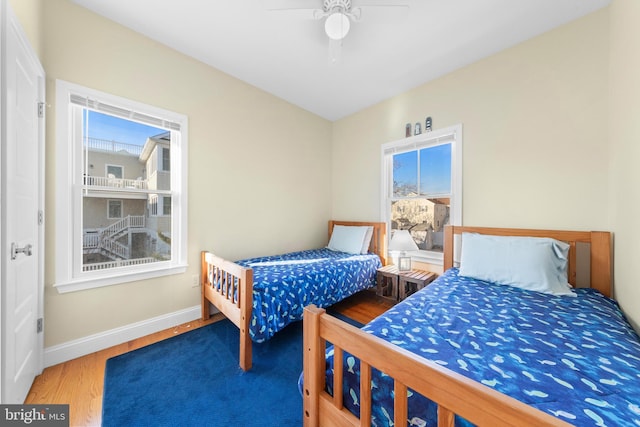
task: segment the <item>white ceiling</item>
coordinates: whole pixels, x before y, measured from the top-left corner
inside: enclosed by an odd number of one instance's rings
[[[351,30],[344,40],[340,63],[331,65],[328,59],[328,39],[324,33],[323,21],[308,20],[294,13],[274,12],[267,9],[280,6],[321,7],[322,0],[73,0],[74,2],[110,19],[329,120],[339,119],[485,57],[608,5],[611,0],[352,0],[354,6],[365,4],[408,4],[409,8],[393,8],[373,7],[363,9],[361,22],[351,24]]]

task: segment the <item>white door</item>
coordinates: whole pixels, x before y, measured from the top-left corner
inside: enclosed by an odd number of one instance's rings
[[[43,248],[42,201],[44,134],[43,129],[44,119],[39,116],[44,107],[44,72],[36,56],[30,47],[15,17],[6,2],[7,8],[2,18],[2,35],[6,42],[3,47],[2,58],[4,80],[2,90],[2,243],[2,329],[2,372],[2,403],[23,403],[35,377],[42,369],[42,334],[37,329],[42,310],[43,274],[42,262]]]

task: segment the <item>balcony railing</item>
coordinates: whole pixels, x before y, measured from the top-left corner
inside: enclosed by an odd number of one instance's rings
[[[129,259],[121,260],[117,260],[99,263],[85,264],[83,266],[83,271],[93,271],[127,266],[145,264],[160,261],[156,259],[151,257],[145,258]]]
[[[135,179],[127,179],[110,177],[92,176],[84,176],[84,183],[86,186],[95,187],[121,188],[126,189],[148,189],[147,181],[141,178]]]
[[[143,146],[124,143],[120,142],[101,139],[88,137],[85,137],[84,142],[85,148],[92,150],[98,150],[107,152],[120,153],[126,152],[132,155],[139,156],[142,152]]]

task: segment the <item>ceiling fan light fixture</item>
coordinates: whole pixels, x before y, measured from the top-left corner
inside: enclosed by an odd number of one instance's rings
[[[342,40],[348,34],[350,27],[350,21],[348,17],[344,13],[336,12],[331,14],[326,18],[325,23],[325,31],[328,37],[334,40]]]

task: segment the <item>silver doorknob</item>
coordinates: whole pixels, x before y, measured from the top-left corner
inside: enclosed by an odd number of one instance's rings
[[[15,243],[11,243],[11,260],[15,260],[18,254],[21,253],[25,254],[27,256],[31,256],[32,254],[32,246],[31,244],[27,244],[27,245],[23,247],[18,247]]]

